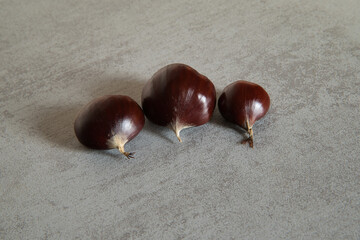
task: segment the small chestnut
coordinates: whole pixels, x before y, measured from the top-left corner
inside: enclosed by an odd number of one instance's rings
[[[246,130],[249,134],[249,138],[245,139],[242,143],[248,142],[251,148],[253,145],[253,131],[252,129],[254,122],[262,118],[267,112],[270,106],[270,98],[268,94],[262,87],[257,84],[246,81],[239,80],[233,83],[224,88],[224,89],[218,100],[218,105],[220,112],[225,119],[238,125]]]
[[[207,123],[210,119],[213,113],[216,103],[216,92],[213,83],[205,76],[199,73],[194,69],[187,65],[178,63],[168,65],[162,68],[154,74],[144,87],[142,93],[142,107],[147,118],[152,122],[159,125],[164,126],[168,125],[172,128],[180,142],[182,141],[180,137],[180,131],[185,128],[197,126]]]
[[[108,95],[95,99],[85,106],[79,113],[75,121],[74,126],[75,133],[80,143],[90,148],[97,149],[109,149],[116,148],[128,158],[133,158],[133,153],[125,152],[124,145],[138,134],[144,126],[145,118],[142,110],[138,104],[134,100],[127,96],[117,95]]]

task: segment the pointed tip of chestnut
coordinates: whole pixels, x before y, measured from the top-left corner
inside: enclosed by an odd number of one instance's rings
[[[243,140],[242,143],[249,143],[250,148],[253,148],[253,131],[252,127],[256,121],[264,117],[268,110],[270,106],[270,98],[268,94],[260,85],[247,81],[239,80],[225,87],[222,93],[219,98],[218,103],[219,110],[221,114],[225,119],[238,125],[246,130],[249,135],[247,139]]]
[[[136,157],[134,157],[135,152],[125,152],[122,148],[122,151],[119,147],[118,149],[120,152],[121,153],[128,159],[132,159]]]
[[[173,130],[179,142],[180,142],[181,144],[182,140],[180,136],[180,133],[183,128],[176,124],[171,124]]]
[[[213,113],[216,103],[216,92],[213,83],[205,76],[197,72],[196,70],[185,64],[175,63],[166,66],[157,71],[145,85],[142,92],[142,107],[147,118],[153,123],[164,126],[168,125],[172,125],[181,123],[182,126],[191,127],[202,125],[209,121]],[[174,126],[171,126],[180,142],[182,141]],[[179,132],[184,128],[182,127]]]
[[[180,137],[180,136],[178,132],[176,135],[178,139],[178,140],[181,144],[182,140]]]
[[[134,158],[134,156],[135,152],[126,152],[124,148],[124,144],[125,145],[127,141],[122,141],[122,140],[117,134],[113,139],[111,143],[109,143],[109,146],[112,148],[117,148],[121,154],[122,153],[127,159]]]
[[[175,133],[177,138],[180,143],[182,142],[182,140],[180,136],[180,131],[182,130],[175,130]]]
[[[170,125],[176,136],[179,142],[181,143],[183,142],[180,136],[180,133],[183,129],[191,127],[192,126],[184,126],[177,121],[173,122],[171,122]]]

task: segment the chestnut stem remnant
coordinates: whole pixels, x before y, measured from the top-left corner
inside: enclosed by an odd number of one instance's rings
[[[173,129],[180,143],[181,142],[182,142],[181,138],[180,137],[180,130],[179,130],[176,128]]]
[[[248,142],[250,147],[253,148],[253,132],[252,125],[251,127],[248,120],[246,120],[246,125],[247,131],[249,135],[249,137],[241,142],[243,144],[244,144]]]
[[[173,130],[176,135],[177,139],[178,137],[179,142],[183,142],[182,141],[180,137],[180,132],[183,128],[184,127],[180,127],[180,126],[176,120],[175,123],[171,123],[170,126],[171,124],[171,129]]]
[[[124,147],[123,146],[119,146],[118,149],[121,153],[129,159],[132,158],[134,158],[134,154],[136,153],[132,152],[126,152],[124,151]]]

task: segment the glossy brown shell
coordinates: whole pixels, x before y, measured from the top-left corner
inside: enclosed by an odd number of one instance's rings
[[[175,121],[181,122],[182,125],[195,126],[204,124],[210,120],[214,110],[216,102],[216,93],[214,85],[209,79],[192,68],[184,64],[171,64],[159,70],[153,76],[146,84],[142,92],[142,106],[145,114],[150,121],[163,126],[173,123]]]
[[[270,98],[266,91],[262,87],[257,84],[246,81],[239,80],[227,86],[223,91],[219,98],[218,103],[219,110],[222,115],[225,119],[238,125],[246,129],[246,120],[248,120],[251,127],[255,122],[263,117],[267,112],[270,106]]]
[[[108,140],[117,134],[122,136],[126,136],[127,141],[129,141],[135,137],[143,127],[145,122],[145,118],[142,110],[138,104],[134,100],[127,96],[117,95],[110,95],[97,98],[84,107],[79,113],[75,121],[74,126],[75,133],[79,141],[84,145],[90,148],[99,149],[107,149],[111,148],[108,144]]]

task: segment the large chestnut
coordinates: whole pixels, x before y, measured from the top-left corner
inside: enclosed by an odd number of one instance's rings
[[[125,152],[124,145],[138,134],[144,126],[145,118],[142,110],[138,104],[134,100],[127,96],[117,95],[108,95],[95,99],[85,106],[79,113],[75,121],[74,126],[75,133],[79,141],[84,145],[90,148],[97,149],[109,149],[116,148],[128,158],[132,158],[134,153]]]
[[[225,87],[218,101],[218,105],[220,112],[225,119],[236,124],[245,129],[250,136],[241,143],[249,142],[250,147],[253,147],[253,130],[252,128],[255,122],[263,117],[267,112],[270,106],[270,98],[267,92],[259,85],[251,82],[239,80]]]
[[[213,113],[216,103],[216,92],[213,83],[205,76],[199,73],[194,69],[187,65],[183,64],[171,64],[162,68],[154,74],[144,87],[142,93],[142,107],[147,118],[154,123],[163,126],[169,125],[174,131],[179,141],[181,142],[180,131],[185,128],[197,126],[207,123],[210,119]]]

